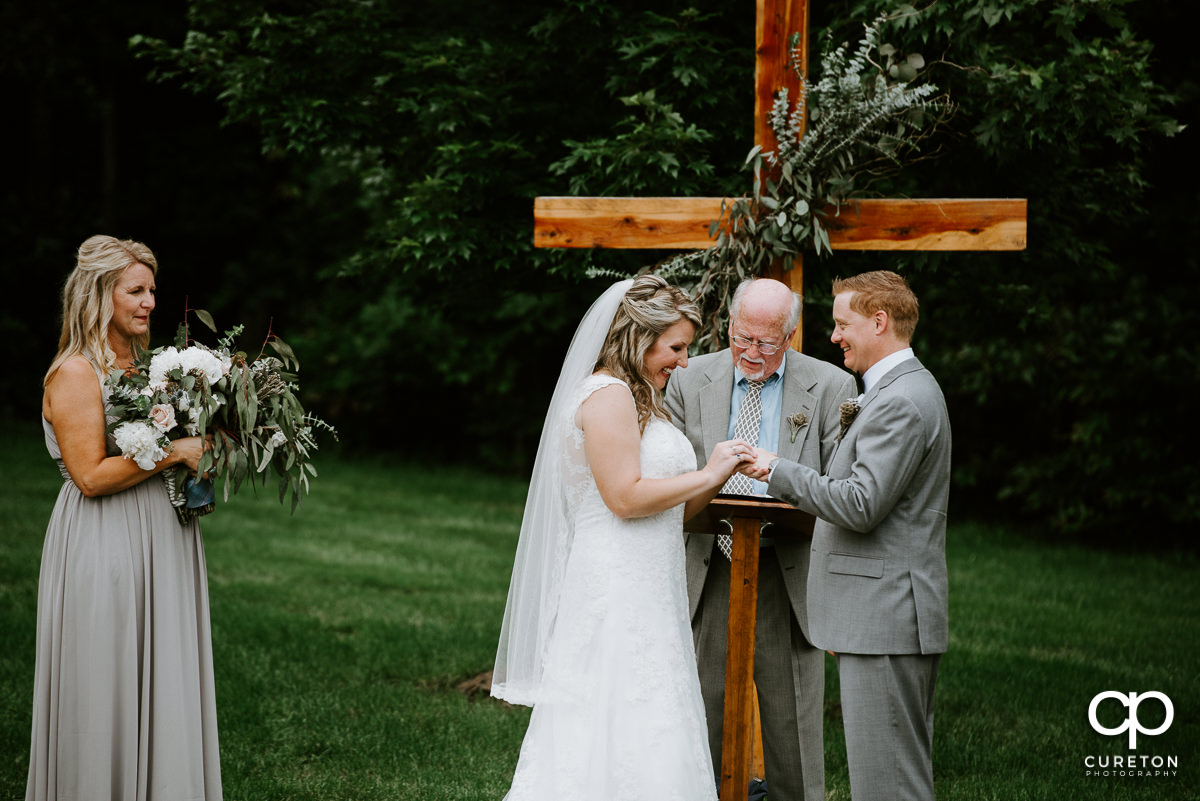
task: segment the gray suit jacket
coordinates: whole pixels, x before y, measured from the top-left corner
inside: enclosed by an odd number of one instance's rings
[[[828,363],[789,349],[786,358],[779,437],[780,453],[790,459],[822,471],[828,465],[840,426],[839,407],[843,401],[859,394],[853,374]],[[698,464],[703,466],[717,443],[727,440],[735,372],[731,352],[727,349],[691,359],[687,368],[674,370],[667,387],[664,401],[674,423],[693,444]],[[809,642],[806,588],[810,547],[808,541],[779,539],[776,548],[794,614]],[[714,534],[685,533],[688,591],[691,617],[695,617],[713,549]],[[789,415],[803,413],[808,420],[797,432],[793,442]]]
[[[933,375],[916,358],[905,361],[886,374],[863,400],[860,411],[835,452],[826,475],[791,461],[779,461],[770,479],[769,494],[816,515],[808,585],[808,607],[811,642],[820,648],[846,654],[932,654],[945,652],[948,642],[948,589],[945,542],[951,454],[951,432],[944,397]]]

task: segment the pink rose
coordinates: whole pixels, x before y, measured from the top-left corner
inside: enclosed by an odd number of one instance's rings
[[[175,412],[172,406],[168,404],[157,404],[151,407],[150,416],[153,423],[157,429],[164,433],[169,431],[176,426]]]

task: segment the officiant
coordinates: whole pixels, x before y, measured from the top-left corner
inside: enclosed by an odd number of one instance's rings
[[[802,299],[782,282],[761,277],[740,284],[729,307],[729,349],[693,358],[687,367],[675,370],[666,389],[665,404],[674,422],[693,444],[698,462],[704,463],[716,444],[736,436],[822,472],[827,465],[839,434],[839,404],[859,394],[853,374],[789,348],[801,318]],[[808,633],[806,602],[810,542],[765,539],[761,541],[754,672],[760,710],[765,768],[772,801],[824,801],[823,736],[824,653],[812,645]],[[730,541],[726,535],[685,533],[689,605],[715,776],[720,777],[730,574]],[[723,489],[724,493],[765,495],[765,485],[737,473]]]

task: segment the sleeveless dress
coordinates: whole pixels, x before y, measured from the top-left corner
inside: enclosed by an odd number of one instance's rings
[[[52,426],[43,418],[46,444],[64,479],[46,531],[39,579],[35,681],[27,800],[214,801],[222,799],[205,556],[198,522],[181,527],[161,479],[156,475],[114,495],[86,498],[68,476]],[[109,437],[108,455],[120,455]]]
[[[567,450],[568,517],[574,530],[566,565],[559,611],[543,671],[544,698],[534,706],[507,801],[703,801],[717,798],[688,611],[681,505],[658,514],[638,519],[618,519],[603,502],[583,454],[584,433],[572,423]],[[640,451],[642,476],[662,479],[697,469],[694,452],[684,435],[668,422],[654,417],[643,432]],[[573,420],[579,405],[597,389],[623,381],[595,374],[582,382],[566,412]]]

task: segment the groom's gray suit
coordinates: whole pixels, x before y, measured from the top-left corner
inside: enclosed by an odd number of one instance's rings
[[[760,561],[760,587],[754,676],[759,695],[766,772],[771,797],[780,801],[824,801],[823,729],[824,653],[811,645],[807,607],[809,542],[781,539],[771,548],[764,548]],[[786,353],[780,419],[761,423],[778,426],[780,454],[819,471],[829,463],[839,429],[839,405],[859,392],[852,373],[791,350]],[[729,565],[710,533],[687,533],[686,542],[688,594],[715,769],[719,776],[723,716],[725,650],[728,608]],[[706,463],[715,445],[730,438],[731,400],[736,373],[730,350],[694,357],[686,368],[675,370],[666,389],[665,404],[674,422],[693,444],[699,465]],[[802,414],[806,421],[794,431],[789,417]]]
[[[945,544],[952,436],[944,397],[934,377],[913,357],[889,370],[863,398],[859,412],[837,448],[825,475],[781,456],[770,476],[769,493],[819,517],[813,535],[808,587],[809,632],[814,645],[837,653],[853,800],[934,799],[931,760],[934,687],[939,659],[948,645],[948,590]]]

